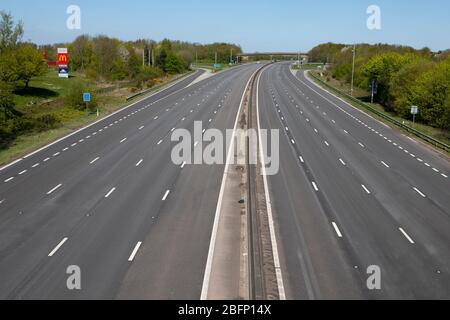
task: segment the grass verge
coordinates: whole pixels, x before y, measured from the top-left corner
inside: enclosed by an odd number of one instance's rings
[[[125,87],[118,87],[113,90],[105,90],[105,93],[98,94],[99,112],[99,117],[95,114],[89,114],[85,112],[76,110],[68,106],[64,105],[63,98],[67,91],[73,81],[83,81],[96,91],[99,87],[78,76],[68,79],[62,79],[63,81],[51,74],[35,79],[30,84],[30,88],[28,94],[19,93],[15,95],[15,100],[17,105],[16,109],[21,112],[36,115],[50,113],[56,115],[62,124],[57,128],[40,132],[34,132],[23,134],[18,136],[11,142],[7,148],[0,150],[0,166],[7,164],[28,154],[79,129],[131,104],[152,94],[166,86],[182,78],[191,72],[180,75],[161,79],[160,84],[132,99],[129,99],[130,93],[129,89]]]

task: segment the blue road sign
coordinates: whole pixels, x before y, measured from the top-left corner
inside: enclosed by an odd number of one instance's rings
[[[58,76],[61,78],[68,78],[69,76],[69,71],[67,66],[59,66],[58,71]]]
[[[372,80],[369,85],[369,90],[373,92],[375,94],[377,94],[378,88],[378,84],[376,80]]]
[[[83,93],[83,101],[86,102],[90,102],[91,100],[91,94],[89,93]]]

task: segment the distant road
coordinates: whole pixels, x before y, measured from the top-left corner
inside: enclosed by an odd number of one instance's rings
[[[172,143],[169,139],[174,128],[184,128],[193,131],[193,121],[203,121],[204,128],[213,127],[223,130],[233,128],[244,86],[258,66],[246,65],[222,73],[187,87],[199,74],[190,77],[183,81],[49,147],[5,169],[0,172],[0,299],[112,299],[116,298],[161,299],[199,299],[222,175],[224,166],[175,166],[171,161]],[[66,286],[66,268],[71,265],[80,266],[82,274],[82,291],[69,291]]]
[[[314,85],[299,72],[297,80],[285,62],[270,66],[262,75],[259,88],[259,106],[262,129],[279,129],[281,133],[281,167],[279,175],[268,177],[277,225],[283,272],[287,296],[291,299],[386,299],[450,298],[450,164],[443,156],[389,128]],[[381,268],[381,290],[369,291],[366,286],[367,268],[374,265]]]

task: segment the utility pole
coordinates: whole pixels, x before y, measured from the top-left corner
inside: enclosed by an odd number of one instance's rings
[[[356,50],[356,44],[354,44],[353,51],[353,55],[352,72],[351,89],[351,95],[353,98],[354,88],[354,80],[355,66]]]
[[[230,56],[230,64],[234,63],[233,62],[233,49],[229,50],[231,51]]]
[[[153,45],[152,47],[152,65],[154,68],[155,64],[155,50]]]
[[[217,52],[215,52],[215,63],[217,66],[217,59],[218,57]]]

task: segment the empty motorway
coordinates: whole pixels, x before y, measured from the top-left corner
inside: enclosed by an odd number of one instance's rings
[[[450,253],[448,249],[450,241],[450,165],[444,156],[384,125],[321,89],[299,72],[296,76],[290,71],[288,62],[268,66],[259,79],[259,110],[262,129],[280,129],[280,171],[278,175],[268,177],[273,209],[277,222],[284,282],[287,297],[293,299],[391,299],[450,298]],[[369,277],[367,270],[372,265],[381,269],[381,290],[368,290],[366,282]]]
[[[175,129],[184,128],[193,131],[193,121],[202,121],[205,128],[232,129],[246,83],[258,66],[247,65],[232,69],[191,85],[199,72],[180,82],[50,146],[0,171],[0,299],[199,299],[223,170],[223,166],[176,166],[171,161],[171,134]],[[67,266],[77,265],[81,268],[82,290],[67,290]]]
[[[196,300],[201,297],[205,271],[225,165],[175,165],[171,160],[172,147],[171,134],[180,127],[193,132],[194,121],[202,121],[204,129],[233,130],[247,82],[263,64],[246,64],[194,83],[200,71],[151,96],[140,101],[0,170],[0,299],[179,299]],[[447,157],[381,123],[320,88],[302,72],[296,74],[291,71],[289,62],[265,65],[256,79],[256,110],[260,129],[280,130],[279,152],[280,156],[279,172],[266,178],[279,259],[280,279],[287,299],[391,299],[450,298],[450,166]],[[67,266],[78,265],[82,273],[82,290],[67,290]],[[374,266],[381,270],[381,290],[368,290],[368,269]],[[192,141],[192,149],[203,147],[201,141]]]

